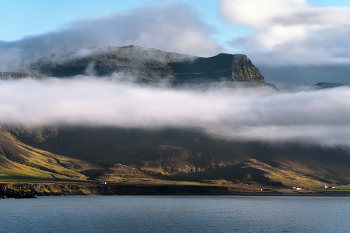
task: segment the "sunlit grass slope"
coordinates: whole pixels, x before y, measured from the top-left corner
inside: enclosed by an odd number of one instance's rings
[[[6,131],[0,129],[0,180],[10,180],[16,177],[20,180],[25,180],[27,179],[32,180],[39,179],[52,180],[63,179],[67,180],[71,179],[80,180],[85,180],[88,178],[79,172],[86,170],[99,168],[98,167],[84,161],[57,155],[27,145],[19,141]]]

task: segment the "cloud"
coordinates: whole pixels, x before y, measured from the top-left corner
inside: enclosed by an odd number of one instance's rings
[[[62,30],[50,32],[42,35],[29,36],[18,41],[10,42],[0,41],[0,71],[18,71],[22,64],[40,57],[47,56],[69,50],[78,49],[96,46],[121,46],[136,45],[151,48],[155,48],[171,52],[184,53],[192,55],[205,56],[215,55],[221,51],[221,47],[210,38],[214,30],[200,20],[198,15],[190,6],[182,4],[174,4],[163,7],[158,7],[146,6],[135,8],[124,14],[115,13],[95,18],[89,18],[82,20],[72,22],[64,27]]]
[[[130,83],[122,74],[114,74],[113,78],[105,79],[80,76],[73,79],[50,79],[42,80],[28,79],[4,81],[0,81],[0,96],[2,100],[0,104],[0,123],[5,124],[20,124],[29,126],[54,124],[153,128],[164,127],[199,127],[204,128],[211,133],[215,132],[227,137],[242,140],[259,140],[276,141],[291,140],[314,141],[324,143],[350,143],[350,104],[348,100],[350,96],[350,88],[343,87],[317,91],[304,91],[293,93],[279,93],[267,88],[223,88],[221,84],[204,90],[200,88],[182,89],[171,89],[140,86],[134,83]]]
[[[307,0],[267,0],[263,1],[255,0],[222,0],[220,7],[220,11],[226,21],[250,26],[255,31],[254,36],[231,41],[231,45],[240,45],[252,51],[252,55],[258,63],[271,62],[272,59],[275,64],[285,65],[290,63],[299,65],[312,64],[339,64],[350,63],[350,55],[348,51],[350,43],[349,37],[350,33],[350,8],[344,7],[317,7],[311,6]],[[266,59],[268,56],[270,60]]]
[[[232,127],[227,127],[205,128],[206,132],[217,137],[232,140],[232,139],[242,141],[262,141],[272,143],[296,142],[303,143],[307,143],[327,145],[327,146],[342,145],[350,146],[349,140],[350,138],[349,132],[350,124],[338,126],[332,125],[301,125],[279,126],[254,126]]]

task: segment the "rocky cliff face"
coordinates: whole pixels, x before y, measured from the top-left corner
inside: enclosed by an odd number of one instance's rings
[[[36,62],[31,64],[30,68],[34,74],[45,75],[59,77],[66,77],[84,74],[90,74],[98,76],[109,76],[115,72],[120,72],[137,77],[142,81],[147,82],[158,82],[165,78],[169,79],[172,83],[177,85],[207,81],[235,81],[259,83],[265,83],[264,78],[246,55],[219,54],[215,56],[207,58],[186,55],[174,53],[168,53],[163,51],[134,46],[127,46],[125,47],[95,47],[84,50],[80,50],[70,51],[40,59]]]
[[[196,58],[191,61],[187,61],[173,62],[169,63],[175,77],[180,83],[189,82],[197,82],[210,81],[232,81],[255,82],[261,83],[265,82],[264,78],[259,71],[245,55],[240,55],[225,54],[221,53],[213,57],[205,58]]]

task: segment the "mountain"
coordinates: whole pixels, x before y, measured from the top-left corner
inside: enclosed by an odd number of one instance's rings
[[[208,134],[205,128],[174,128],[140,129],[108,127],[49,126],[25,127],[17,125],[2,125],[0,132],[0,179],[6,179],[77,180],[109,181],[121,183],[194,182],[224,185],[235,185],[239,184],[313,187],[325,184],[350,184],[350,149],[346,147],[328,147],[315,144],[295,143],[269,143],[258,141],[248,142],[222,138],[220,135]],[[174,87],[185,87],[189,85],[225,81],[226,85],[240,84],[276,87],[267,83],[259,71],[245,55],[220,54],[207,58],[198,57],[133,46],[124,47],[96,47],[65,52],[40,59],[32,63],[28,69],[30,74],[16,73],[2,73],[3,77],[24,78],[31,76],[69,78],[76,75],[93,75],[99,77],[111,76],[116,72],[123,75],[136,77],[137,81],[145,85],[159,85],[164,81],[169,82]],[[333,84],[320,83],[315,86],[321,88],[337,86]]]
[[[266,83],[263,76],[246,55],[239,54],[235,55],[222,53],[212,57],[206,58],[174,53],[170,53],[159,50],[146,48],[135,46],[127,46],[125,47],[94,47],[87,49],[83,49],[64,52],[40,59],[30,65],[29,70],[35,75],[44,75],[58,77],[69,77],[77,75],[82,75],[109,76],[116,72],[137,77],[140,82],[144,82],[152,84],[156,84],[163,80],[167,80],[174,86],[207,82],[230,81],[249,82],[258,85],[263,85],[274,86]]]
[[[104,180],[116,182],[130,182],[137,180],[181,181],[220,184],[242,184],[314,187],[325,183],[334,184],[350,184],[350,150],[346,148],[337,148],[297,143],[272,144],[260,142],[245,142],[223,139],[204,133],[201,128],[193,129],[160,129],[156,130],[130,129],[107,127],[103,128],[83,127],[58,127],[38,128],[29,130],[22,127],[8,127],[9,131],[23,142],[54,154],[59,154],[68,158],[72,158],[102,167],[105,169],[96,169],[84,174],[89,175],[91,179]]]
[[[345,86],[350,87],[350,85],[337,83],[320,82],[319,82],[317,83],[310,88],[315,89],[321,89],[332,88]]]

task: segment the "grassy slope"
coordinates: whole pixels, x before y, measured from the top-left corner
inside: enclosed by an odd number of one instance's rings
[[[86,170],[99,168],[98,167],[84,161],[57,155],[27,145],[19,141],[6,131],[0,129],[0,180],[5,181],[23,180],[24,181],[41,181],[64,180],[85,180],[88,178],[79,172]]]
[[[174,181],[206,182],[221,184],[253,184],[274,185],[299,186],[306,187],[319,186],[324,183],[350,183],[350,158],[348,149],[334,148],[326,148],[314,145],[289,144],[277,145],[266,144],[257,142],[238,142],[210,137],[197,129],[189,130],[174,129],[150,130],[109,128],[76,128],[59,128],[56,136],[40,142],[34,142],[31,137],[19,134],[23,141],[54,153],[98,164],[109,169],[101,170],[97,173],[83,173],[95,178],[119,182],[144,181],[156,178],[163,180]]]

